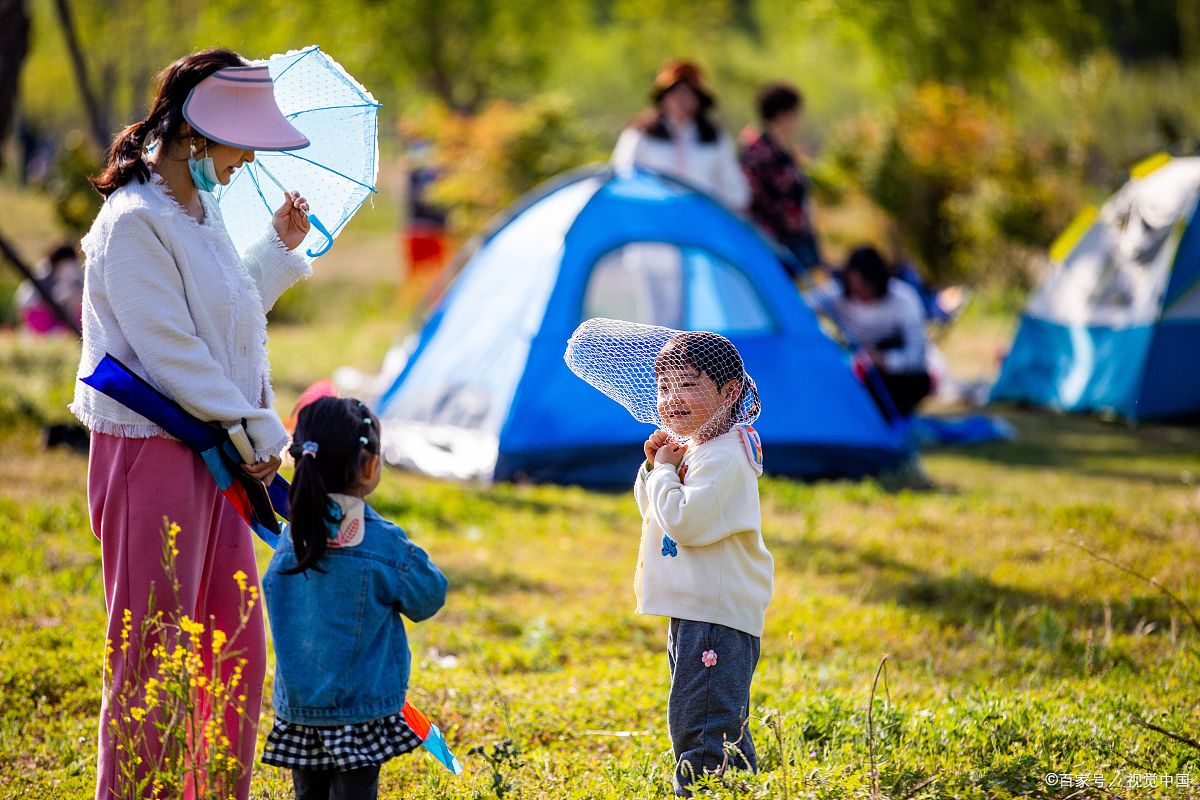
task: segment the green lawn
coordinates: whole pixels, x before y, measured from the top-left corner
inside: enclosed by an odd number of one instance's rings
[[[1117,786],[1138,776],[1184,775],[1200,786],[1200,751],[1136,725],[1133,716],[1194,739],[1200,724],[1200,638],[1185,613],[1156,588],[1084,553],[1076,541],[1159,581],[1200,612],[1200,429],[1125,425],[1009,410],[1020,442],[927,454],[923,463],[936,488],[891,493],[874,482],[805,485],[775,478],[763,481],[764,536],[776,559],[776,586],[753,695],[762,774],[713,792],[720,797],[867,797],[875,779],[886,797],[1185,797],[1200,788]],[[638,798],[667,796],[671,761],[665,719],[667,680],[664,620],[634,616],[631,584],[638,537],[638,516],[631,496],[555,487],[463,487],[390,471],[372,501],[429,551],[450,577],[452,590],[444,612],[411,630],[414,655],[413,697],[445,730],[468,773],[456,779],[423,755],[404,757],[384,767],[384,798]],[[98,545],[89,531],[84,495],[86,458],[40,448],[37,424],[62,419],[77,356],[70,344],[29,342],[5,333],[0,342],[0,797],[79,798],[91,793],[104,599]],[[309,289],[308,323],[272,326],[272,355],[283,411],[306,383],[344,362],[370,369],[382,358],[401,316],[377,289],[386,274],[360,272],[344,261],[325,269]],[[979,313],[964,319],[944,346],[968,370],[1002,343],[1011,323]],[[291,797],[286,773],[262,767],[254,781],[257,798]],[[480,746],[491,756],[506,738],[516,752],[488,760],[468,752]],[[872,680],[884,655],[888,664],[876,691],[867,738]],[[1104,776],[1105,788],[1071,786],[1081,774]],[[355,256],[383,255],[391,245],[381,238]]]

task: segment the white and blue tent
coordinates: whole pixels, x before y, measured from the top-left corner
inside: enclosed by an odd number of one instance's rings
[[[1028,402],[1066,411],[1113,413],[1130,420],[1184,417],[1200,414],[1200,374],[1195,365],[1200,346],[1200,224],[1197,219],[1200,190],[1200,158],[1169,158],[1161,155],[1135,168],[1131,180],[1098,211],[1085,211],[1051,249],[1051,268],[1024,311],[1017,333],[991,396],[992,400]]]
[[[427,321],[375,405],[383,427],[384,456],[387,462],[437,476],[463,479],[547,481],[592,486],[627,485],[633,478],[649,428],[634,421],[626,410],[572,374],[562,359],[568,338],[582,320],[598,316],[722,333],[736,343],[759,389],[764,411],[759,422],[769,472],[806,477],[869,475],[897,466],[906,456],[903,433],[889,427],[850,370],[842,350],[822,332],[812,311],[802,301],[770,245],[751,227],[707,195],[673,180],[647,172],[616,174],[606,168],[590,168],[565,175],[527,196],[486,235]]]

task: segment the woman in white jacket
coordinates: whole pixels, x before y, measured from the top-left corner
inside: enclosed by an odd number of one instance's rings
[[[706,85],[700,68],[695,63],[672,59],[664,64],[657,76],[651,94],[655,106],[621,134],[612,156],[612,164],[618,169],[628,169],[634,166],[646,167],[679,179],[710,194],[734,210],[743,211],[749,204],[750,192],[730,138],[709,116],[716,99]]]
[[[149,116],[120,132],[111,145],[107,168],[92,182],[106,200],[82,246],[86,257],[81,378],[108,352],[202,421],[245,424],[258,459],[244,470],[262,481],[272,480],[289,437],[273,407],[266,346],[266,312],[287,287],[311,271],[305,259],[292,252],[308,233],[307,204],[296,192],[284,197],[262,239],[242,261],[226,232],[213,191],[259,150],[300,150],[309,141],[279,113],[266,67],[253,67],[228,49],[213,49],[183,57],[164,70]],[[118,726],[132,723],[117,694],[123,690],[126,704],[145,705],[154,658],[140,650],[139,631],[151,597],[169,611],[173,592],[161,565],[163,519],[180,526],[175,540],[178,613],[232,635],[242,622],[245,598],[256,596],[258,580],[250,529],[218,490],[202,459],[149,421],[79,381],[71,409],[92,432],[87,492],[92,527],[101,544],[111,656],[100,716],[96,798],[129,795],[128,759],[142,758],[140,772],[156,761],[161,748],[150,713],[140,729],[148,740],[138,753],[118,752]],[[266,661],[262,608],[253,605],[236,645],[242,652],[240,693],[246,698],[241,714],[229,711],[222,727],[239,766],[235,796],[247,798]],[[200,686],[199,708],[208,707]]]

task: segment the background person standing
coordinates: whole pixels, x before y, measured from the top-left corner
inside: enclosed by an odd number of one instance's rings
[[[791,251],[805,271],[822,262],[813,226],[809,204],[810,182],[796,160],[791,144],[800,124],[803,111],[803,97],[797,89],[787,84],[777,83],[763,87],[756,100],[762,130],[750,133],[740,158],[751,192],[749,211],[751,217],[760,227]]]

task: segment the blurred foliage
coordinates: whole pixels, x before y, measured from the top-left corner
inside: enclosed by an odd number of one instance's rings
[[[1199,5],[1178,0],[1014,0],[687,0],[564,0],[550,5],[529,0],[332,0],[260,0],[165,0],[151,11],[133,0],[70,0],[97,94],[112,129],[143,115],[155,75],[176,56],[203,47],[224,44],[254,59],[318,42],[382,101],[381,147],[386,164],[400,149],[397,131],[435,141],[444,177],[435,195],[450,208],[453,233],[461,240],[534,185],[558,172],[605,156],[623,125],[645,105],[657,66],[668,56],[692,57],[704,67],[718,96],[717,117],[733,133],[754,122],[753,94],[765,80],[787,79],[802,87],[808,102],[798,144],[812,163],[820,216],[849,201],[852,215],[874,226],[878,214],[859,214],[866,201],[886,213],[891,231],[863,230],[863,238],[894,239],[937,279],[1025,283],[1038,254],[1079,202],[1099,200],[1121,183],[1129,166],[1157,149],[1194,150],[1200,133]],[[52,131],[60,162],[56,175],[82,177],[80,152],[62,146],[70,130],[85,127],[78,93],[51,0],[28,0],[34,29],[21,83],[20,111],[33,130]],[[87,210],[75,192],[56,188],[66,226],[77,227]],[[312,22],[333,16],[339,24],[316,29]]]
[[[102,199],[89,183],[88,178],[98,173],[102,163],[95,148],[80,131],[72,131],[66,140],[55,162],[47,187],[54,200],[54,207],[60,223],[69,236],[80,237],[87,231],[101,206]]]
[[[312,322],[316,315],[317,305],[320,299],[309,281],[300,281],[292,286],[278,298],[274,306],[269,310],[268,317],[271,324],[302,324]]]
[[[527,95],[537,90],[564,37],[581,24],[582,3],[565,0],[548,4],[521,0],[412,0],[403,4],[381,0],[363,0],[364,14],[371,22],[375,38],[387,43],[386,60],[400,69],[401,75],[438,99],[442,104],[463,115],[480,112],[488,100],[507,94]]]
[[[822,176],[865,187],[870,198],[891,215],[902,251],[922,264],[936,284],[960,281],[985,282],[998,271],[1008,280],[1018,276],[1026,258],[1022,250],[1037,250],[1066,222],[1068,190],[1054,169],[1052,150],[1020,136],[1000,108],[959,88],[931,82],[923,85],[900,102],[892,117],[881,125],[875,119],[861,118],[843,126],[827,147],[828,165],[819,171]]]
[[[587,161],[601,158],[607,153],[603,143],[580,126],[569,99],[559,94],[545,94],[520,103],[501,100],[493,101],[471,117],[434,104],[412,124],[410,131],[435,143],[435,164],[442,173],[431,199],[450,210],[448,224],[452,235],[462,239],[480,230],[489,218],[537,184]]]

